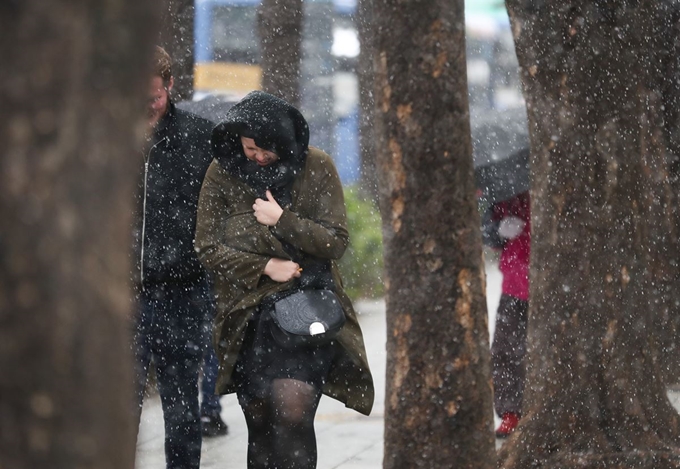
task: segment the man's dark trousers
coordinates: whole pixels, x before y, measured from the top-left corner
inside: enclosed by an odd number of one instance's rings
[[[211,291],[208,281],[200,281],[191,285],[175,285],[163,284],[145,288],[139,295],[139,308],[134,339],[137,368],[137,380],[140,411],[147,379],[148,367],[153,356],[165,423],[165,442],[166,464],[168,469],[198,469],[200,465],[201,439],[201,427],[198,394],[198,377],[207,339],[205,322],[213,307]]]
[[[201,414],[206,416],[211,415],[220,414],[222,409],[220,401],[220,396],[214,394],[218,371],[218,360],[212,345],[209,342],[204,353],[203,377],[201,385]],[[211,321],[208,326],[212,327]]]

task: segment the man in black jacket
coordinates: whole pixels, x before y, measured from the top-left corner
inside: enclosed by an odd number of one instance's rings
[[[150,360],[154,359],[165,424],[165,443],[166,465],[168,469],[198,469],[200,464],[201,440],[201,424],[198,396],[198,374],[208,338],[206,324],[212,314],[214,300],[208,275],[199,262],[193,245],[198,200],[203,178],[212,158],[209,138],[214,125],[209,121],[176,108],[168,96],[173,84],[170,56],[158,46],[154,55],[155,67],[149,92],[148,113],[149,134],[143,156],[143,176],[139,189],[140,215],[137,220],[136,241],[136,281],[138,304],[134,342],[137,367],[139,402],[141,408]]]

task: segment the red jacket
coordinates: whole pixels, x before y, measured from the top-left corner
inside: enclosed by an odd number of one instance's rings
[[[494,206],[494,219],[499,220],[509,216],[514,216],[525,222],[525,226],[518,237],[507,240],[501,252],[499,268],[503,276],[502,293],[527,301],[529,296],[529,286],[530,234],[530,197],[528,192],[524,192],[509,200],[498,203]]]

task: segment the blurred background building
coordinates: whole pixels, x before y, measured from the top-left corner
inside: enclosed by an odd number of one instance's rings
[[[303,36],[303,57],[301,82],[302,110],[310,123],[312,145],[322,148],[334,157],[343,183],[350,184],[359,180],[360,163],[358,133],[359,111],[359,93],[356,69],[360,47],[356,23],[356,0],[305,0],[305,16]],[[196,0],[195,49],[195,100],[217,95],[228,101],[236,101],[252,90],[260,87],[261,80],[259,40],[257,36],[256,15],[260,0]],[[525,119],[517,63],[508,17],[503,0],[466,0],[467,62],[473,138],[479,140],[474,131],[475,123],[482,115],[488,123],[490,113],[518,110],[520,117]],[[503,142],[495,142],[497,147],[502,151]],[[496,138],[492,135],[483,138]]]

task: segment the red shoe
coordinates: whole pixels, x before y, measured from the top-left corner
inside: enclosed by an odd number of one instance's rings
[[[518,426],[520,415],[515,413],[509,412],[504,414],[503,414],[501,423],[495,432],[497,438],[505,438],[509,436],[515,429]]]

